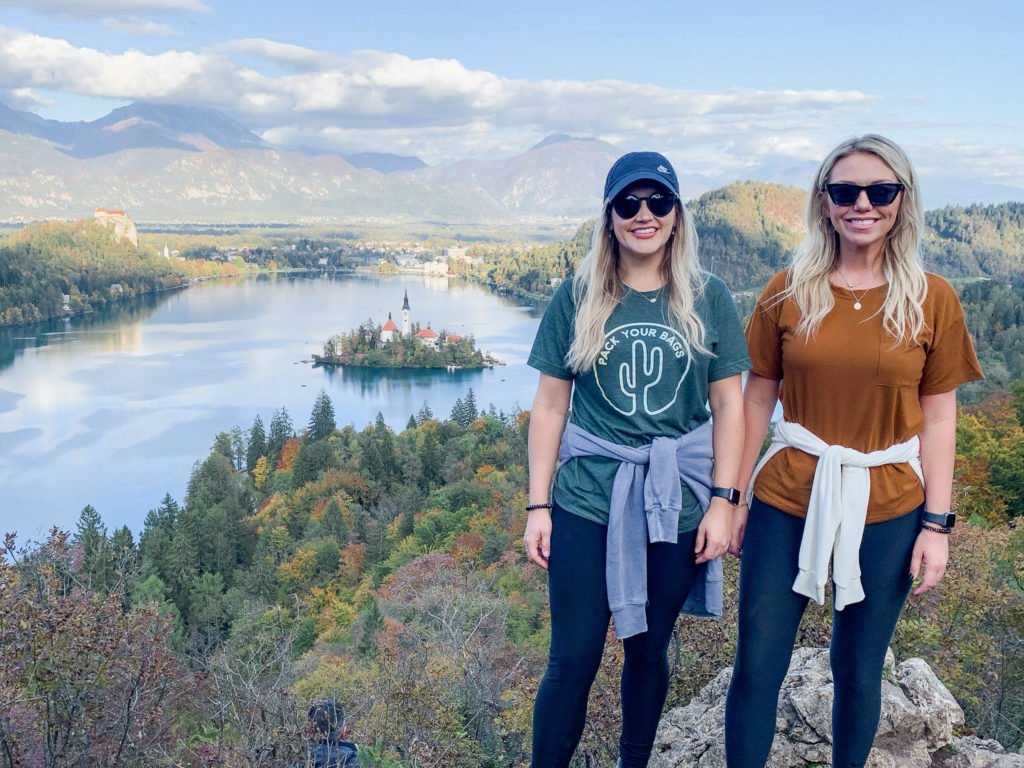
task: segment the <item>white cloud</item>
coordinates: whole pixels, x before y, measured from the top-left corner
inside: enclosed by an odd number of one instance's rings
[[[50,106],[54,102],[37,94],[30,88],[23,87],[18,88],[14,88],[4,91],[4,102],[17,109],[24,110],[31,110]]]
[[[315,69],[330,66],[337,62],[338,57],[333,54],[318,51],[294,44],[283,43],[261,38],[250,38],[228,41],[216,46],[215,50],[228,54],[235,54],[254,57],[301,69]]]
[[[149,13],[205,13],[211,10],[209,6],[201,0],[0,0],[0,6],[29,8],[45,15],[64,16],[79,18],[101,18],[113,15],[127,14],[136,16]]]
[[[179,34],[175,28],[169,25],[135,17],[113,17],[102,20],[103,25],[112,30],[134,36],[173,36]]]
[[[418,155],[430,163],[519,153],[549,133],[598,137],[626,149],[657,148],[683,161],[694,174],[740,174],[746,169],[774,167],[801,178],[806,163],[820,159],[838,140],[869,130],[900,129],[899,141],[925,136],[915,154],[924,164],[952,163],[974,177],[1017,184],[1024,178],[1024,148],[1009,140],[1003,148],[961,146],[942,148],[939,137],[949,137],[945,127],[923,121],[903,103],[857,90],[731,90],[720,92],[682,90],[615,80],[521,80],[468,68],[455,59],[414,59],[395,53],[359,50],[345,57],[263,38],[234,39],[207,50],[148,54],[132,50],[114,53],[76,46],[61,39],[0,27],[0,88],[63,92],[116,100],[143,100],[224,108],[273,143],[349,151],[382,151]],[[206,8],[196,0],[151,0],[145,7]],[[139,4],[109,0],[90,7],[131,6],[136,13]],[[52,1],[47,7],[72,5]]]

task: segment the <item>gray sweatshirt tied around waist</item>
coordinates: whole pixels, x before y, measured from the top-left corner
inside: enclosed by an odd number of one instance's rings
[[[572,423],[566,425],[559,451],[559,466],[573,458],[597,456],[620,461],[612,487],[607,532],[606,579],[610,611],[614,617],[617,638],[624,639],[646,631],[647,577],[647,542],[676,542],[682,499],[680,480],[692,491],[704,513],[709,507],[713,458],[711,422],[707,423],[677,438],[657,437],[649,444],[636,448],[616,444],[598,437]],[[718,558],[701,566],[682,612],[698,616],[720,616],[722,612],[722,562]]]

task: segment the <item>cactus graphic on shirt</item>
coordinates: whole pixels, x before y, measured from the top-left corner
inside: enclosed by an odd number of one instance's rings
[[[619,383],[620,389],[630,402],[632,407],[624,415],[631,415],[636,412],[638,401],[641,395],[638,384],[638,379],[641,373],[645,382],[642,393],[644,410],[648,413],[652,412],[649,403],[649,392],[661,381],[664,365],[663,352],[661,348],[648,349],[647,344],[641,340],[635,340],[631,348],[631,361],[619,365]]]
[[[647,322],[626,323],[606,331],[605,341],[592,369],[595,382],[606,402],[621,416],[637,418],[654,417],[672,408],[677,401],[680,389],[689,372],[692,359],[687,341],[677,329],[663,324]]]

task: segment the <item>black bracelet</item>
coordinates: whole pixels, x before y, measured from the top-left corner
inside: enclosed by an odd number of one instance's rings
[[[525,507],[525,509],[527,512],[539,509],[547,509],[549,510],[553,508],[552,503],[539,503],[535,504],[530,504]]]
[[[922,531],[923,530],[929,531],[946,535],[950,535],[953,529],[951,527],[941,526],[926,522],[921,524]]]

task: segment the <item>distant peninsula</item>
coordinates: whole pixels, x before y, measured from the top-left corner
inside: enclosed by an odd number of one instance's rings
[[[443,330],[439,332],[412,322],[408,295],[406,291],[403,302],[400,329],[390,315],[382,326],[370,319],[351,331],[334,335],[323,344],[323,355],[313,355],[314,366],[340,366],[406,369],[479,369],[492,367],[504,363],[477,349],[473,336],[463,336]]]

